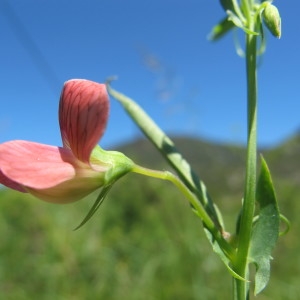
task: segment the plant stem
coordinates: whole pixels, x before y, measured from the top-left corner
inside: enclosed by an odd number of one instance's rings
[[[245,15],[245,18],[249,21],[251,18],[251,11],[252,1],[250,0],[241,0],[241,6],[243,11]]]
[[[248,127],[247,132],[248,136],[247,147],[246,177],[245,184],[244,199],[238,235],[238,244],[236,260],[234,266],[237,273],[247,280],[249,276],[248,267],[248,254],[249,250],[252,227],[255,205],[256,181],[256,167],[257,137],[257,89],[256,66],[256,36],[248,34],[247,33],[246,48],[247,87],[247,105]],[[235,300],[241,300],[248,299],[249,282],[233,279],[235,280],[234,287]],[[252,19],[248,29],[255,31],[255,20]]]
[[[214,222],[219,229],[219,232],[223,230],[218,218],[214,205],[206,191],[205,185],[198,177],[189,164],[178,151],[172,141],[156,124],[149,116],[136,102],[115,90],[111,88],[110,83],[111,79],[107,81],[107,87],[109,94],[119,101],[134,121],[139,127],[145,135],[161,153],[167,161],[175,170],[179,177],[192,193],[194,193]]]
[[[192,206],[197,212],[201,218],[206,228],[211,232],[214,237],[218,242],[224,252],[231,261],[234,259],[235,251],[230,245],[224,238],[218,228],[213,221],[197,198],[186,186],[179,178],[170,172],[166,171],[159,171],[146,168],[142,167],[138,165],[135,165],[132,170],[132,172],[160,179],[167,180],[173,183],[189,201]]]

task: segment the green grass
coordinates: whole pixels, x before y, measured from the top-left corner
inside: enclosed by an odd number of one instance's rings
[[[68,205],[55,205],[42,202],[26,194],[0,189],[0,299],[20,300],[25,299],[57,300],[68,299],[125,299],[135,300],[186,299],[231,299],[231,279],[218,257],[211,251],[210,246],[204,235],[201,222],[192,212],[187,202],[171,184],[130,174],[116,184],[98,212],[86,225],[77,231],[72,231],[82,220],[91,205],[96,195],[82,201]],[[300,212],[300,186],[279,173],[278,169],[275,182],[281,209],[291,221],[292,228],[289,234],[281,238],[275,251],[270,284],[256,299],[277,299],[292,300],[300,299],[300,243],[299,239],[300,221],[298,216]],[[218,182],[214,173],[212,181],[207,174],[209,189],[224,212],[226,221],[230,224],[229,229],[233,228],[232,218],[236,216],[240,203],[241,195],[239,189],[226,184],[226,174],[233,177],[242,169],[238,166],[224,172],[222,163]],[[217,168],[213,165],[213,170],[217,173]],[[268,154],[271,161],[273,153]],[[225,154],[223,164],[227,160]],[[233,149],[239,155],[239,150]]]

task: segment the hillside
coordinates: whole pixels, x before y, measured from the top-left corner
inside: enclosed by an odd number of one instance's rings
[[[6,190],[0,190],[0,290],[3,299],[70,299],[74,300],[89,299],[131,300],[200,299],[229,299],[231,281],[222,264],[211,250],[203,232],[201,222],[192,212],[187,202],[170,183],[129,173],[116,184],[98,212],[84,227],[77,231],[72,231],[82,220],[97,195],[93,194],[88,199],[69,205],[53,205],[39,201],[28,195]],[[266,158],[272,171],[279,201],[282,212],[292,221],[292,229],[289,234],[281,238],[275,251],[272,265],[273,275],[269,286],[257,299],[292,300],[300,298],[300,290],[298,282],[300,274],[299,266],[300,260],[298,233],[300,229],[300,221],[298,217],[300,210],[299,160],[300,140],[298,135],[275,148],[261,151]],[[213,143],[185,137],[179,137],[173,139],[178,148],[207,185],[210,194],[222,210],[229,230],[234,230],[235,219],[239,210],[243,187],[243,167],[245,160],[245,150],[241,147]],[[140,165],[160,169],[168,168],[161,156],[148,141],[138,140],[132,143],[113,149],[122,151]]]

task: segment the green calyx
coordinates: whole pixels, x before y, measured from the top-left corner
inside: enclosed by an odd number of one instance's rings
[[[104,179],[104,186],[110,185],[119,179],[119,178],[128,173],[131,172],[134,166],[134,162],[122,153],[117,151],[107,151],[103,150],[100,146],[96,146],[93,151],[91,157],[91,163],[102,164],[108,166],[108,170],[105,172]]]
[[[116,181],[126,174],[132,171],[135,165],[132,160],[131,160],[122,153],[115,151],[105,151],[98,145],[93,149],[90,161],[91,165],[99,166],[100,168],[104,167],[103,175],[104,177],[103,181],[102,188],[97,198],[84,219],[82,221],[74,230],[76,230],[82,227],[95,213],[99,208],[105,199],[111,188]]]

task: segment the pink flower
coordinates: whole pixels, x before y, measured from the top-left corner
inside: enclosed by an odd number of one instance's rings
[[[109,101],[105,85],[86,80],[70,80],[65,83],[61,94],[59,108],[59,121],[62,139],[64,147],[58,147],[20,140],[11,141],[0,144],[0,183],[8,187],[21,192],[28,192],[45,201],[56,203],[68,203],[81,199],[105,184],[105,173],[112,168],[113,164],[110,159],[101,160],[101,149],[97,144],[104,132],[108,118],[109,108]]]

